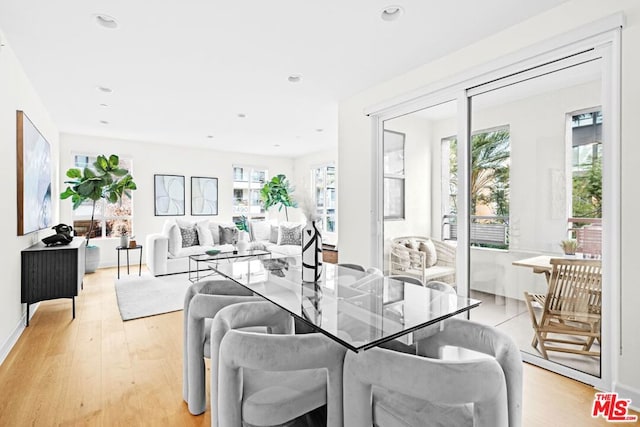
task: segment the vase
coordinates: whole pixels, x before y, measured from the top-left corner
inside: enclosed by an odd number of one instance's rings
[[[315,221],[308,221],[302,231],[302,282],[316,282],[321,279],[322,271],[322,237]]]
[[[120,247],[125,248],[127,248],[129,245],[129,236],[127,235],[121,235],[120,238]]]

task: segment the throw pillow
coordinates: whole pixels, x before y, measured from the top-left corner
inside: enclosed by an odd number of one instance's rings
[[[269,242],[272,243],[276,244],[278,243],[279,231],[279,227],[274,225],[271,225],[270,229],[270,233]]]
[[[198,246],[199,244],[197,230],[195,226],[190,227],[179,227],[182,239],[182,247],[184,248],[194,246]]]
[[[279,240],[278,245],[296,245],[300,246],[302,243],[302,235],[301,237],[302,230],[302,226],[299,224],[292,225],[280,224]]]
[[[177,256],[179,252],[182,248],[182,238],[179,227],[174,220],[171,225],[166,228],[168,228],[167,232],[168,240],[168,250],[171,255]]]
[[[410,267],[410,259],[409,250],[403,245],[396,245],[393,250],[392,258],[392,262],[395,264],[395,268],[399,269],[403,271]]]
[[[268,241],[270,238],[271,226],[269,222],[261,220],[262,221],[249,221],[249,225],[250,241]]]
[[[209,227],[209,220],[208,219],[196,222],[196,227],[198,240],[200,245],[205,246],[213,246],[214,244],[213,237],[211,231]]]
[[[429,239],[420,242],[419,245],[418,250],[425,253],[425,267],[428,268],[434,266],[437,262],[437,254],[434,243]]]
[[[219,230],[220,242],[221,245],[226,244],[237,244],[238,240],[238,231],[237,227],[233,226],[234,227],[226,226],[219,226]]]

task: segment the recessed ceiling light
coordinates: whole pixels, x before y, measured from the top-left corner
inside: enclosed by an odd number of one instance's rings
[[[109,123],[109,122],[105,120],[100,120],[100,123],[104,125],[110,124]]]
[[[97,90],[104,93],[111,93],[114,91],[111,88],[103,86],[97,86]]]
[[[105,103],[102,103],[98,105],[101,107],[105,107],[103,108],[110,107],[110,105]]]
[[[316,128],[318,129],[315,129],[317,133],[323,132],[324,129],[320,128]]]
[[[381,19],[385,21],[392,21],[396,20],[403,14],[404,10],[401,6],[393,5],[392,6],[388,6],[383,9],[381,13]]]
[[[118,28],[118,24],[115,18],[105,14],[95,14],[94,16],[97,24],[105,28],[112,29]]]
[[[209,139],[213,139],[215,137],[212,135],[207,135],[208,140]]]
[[[280,144],[274,144],[273,147],[280,147]]]
[[[237,117],[242,118],[246,118],[246,114],[244,113],[239,113],[238,112]]]
[[[301,82],[302,78],[302,75],[300,74],[293,74],[289,76],[288,76],[287,80],[291,83],[297,83]]]

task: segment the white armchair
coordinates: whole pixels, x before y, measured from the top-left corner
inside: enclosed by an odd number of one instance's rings
[[[444,242],[426,237],[412,236],[393,238],[391,244],[389,262],[389,274],[415,277],[426,283],[432,280],[438,280],[449,284],[455,287],[455,258],[456,248]]]

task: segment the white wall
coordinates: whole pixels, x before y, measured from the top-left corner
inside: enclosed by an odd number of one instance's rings
[[[0,156],[5,159],[5,165],[0,170],[0,180],[3,184],[5,207],[2,211],[2,220],[0,224],[0,233],[3,237],[3,243],[0,247],[0,269],[4,278],[0,287],[0,363],[4,360],[6,353],[12,346],[22,329],[23,315],[26,306],[21,303],[21,294],[20,251],[52,232],[45,231],[24,236],[17,236],[17,210],[15,201],[17,200],[16,141],[16,110],[23,110],[50,144],[52,152],[53,178],[53,194],[58,193],[56,167],[59,149],[58,132],[45,107],[29,82],[11,48],[0,32],[0,37],[6,46],[0,48]],[[57,206],[54,202],[54,224],[58,217]]]
[[[342,101],[339,108],[339,161],[342,167],[339,184],[340,189],[341,255],[361,264],[372,264],[371,252],[361,248],[370,248],[376,235],[372,220],[372,160],[373,150],[371,120],[362,113],[366,108],[405,93],[443,80],[452,75],[470,70],[475,67],[622,10],[626,16],[626,25],[622,33],[622,223],[621,257],[622,321],[622,343],[623,353],[618,362],[618,389],[626,395],[634,398],[634,405],[640,405],[640,373],[636,362],[640,359],[640,341],[635,337],[634,328],[640,321],[640,312],[637,308],[640,292],[637,281],[640,276],[640,265],[637,261],[637,242],[640,237],[640,230],[636,225],[640,204],[636,186],[640,179],[640,170],[637,166],[640,150],[637,139],[640,134],[640,108],[637,102],[637,95],[640,91],[640,58],[637,54],[640,44],[640,3],[635,0],[621,0],[606,2],[598,0],[573,0],[460,50]]]
[[[136,240],[143,245],[148,234],[161,232],[164,221],[168,218],[201,219],[208,218],[218,221],[232,221],[233,180],[232,165],[237,164],[257,166],[267,168],[270,177],[281,173],[291,177],[293,170],[293,159],[264,156],[256,156],[202,149],[186,148],[148,142],[113,139],[63,133],[60,137],[60,167],[61,173],[60,186],[65,179],[64,172],[73,166],[73,154],[85,153],[92,155],[103,154],[107,155],[115,154],[132,160],[132,173],[138,189],[133,192],[133,224]],[[185,216],[179,217],[154,216],[154,174],[169,174],[185,176]],[[190,180],[191,176],[218,177],[218,215],[209,217],[190,217]],[[116,247],[119,243],[119,238],[106,238],[104,239],[92,239],[91,243],[101,247],[101,267],[116,265]],[[61,222],[72,223],[72,206],[70,200],[62,200],[60,206]],[[276,208],[269,213],[270,218],[284,219],[284,211],[279,215]]]

